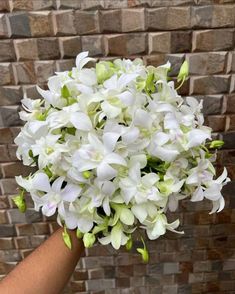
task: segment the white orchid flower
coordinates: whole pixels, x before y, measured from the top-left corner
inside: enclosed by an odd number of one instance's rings
[[[47,216],[53,215],[56,211],[63,201],[71,202],[75,201],[80,194],[82,188],[76,185],[70,184],[66,184],[65,188],[62,188],[62,185],[65,180],[65,177],[60,177],[55,180],[51,186],[48,176],[44,173],[37,173],[33,179],[33,189],[45,193],[43,196],[37,194],[39,193],[33,193],[33,197],[37,208],[42,207],[42,213]]]
[[[68,148],[63,144],[57,143],[57,142],[61,136],[62,135],[56,135],[48,134],[48,135],[37,140],[35,142],[31,147],[32,152],[34,156],[38,156],[38,165],[40,169],[44,168],[45,167],[49,164],[54,164],[59,161],[60,161],[61,157],[61,154],[68,151]]]
[[[79,108],[78,104],[74,104],[70,106],[68,106],[63,108],[63,110],[57,111],[55,111],[48,115],[47,119],[48,123],[48,124],[52,130],[55,129],[63,127],[74,127],[79,130],[86,131],[90,131],[92,128],[92,124],[89,117],[84,113],[80,111],[79,112]]]
[[[125,245],[127,242],[129,238],[124,234],[122,226],[120,222],[118,222],[112,229],[110,234],[107,236],[100,238],[99,237],[99,242],[104,245],[111,243],[114,249],[115,248],[117,250],[119,249],[121,245]]]
[[[121,189],[122,194],[126,204],[127,204],[134,199],[136,203],[143,203],[147,201],[148,200],[152,200],[156,201],[161,199],[160,193],[155,185],[158,182],[159,178],[155,173],[151,173],[147,174],[142,177],[141,176],[140,166],[141,165],[137,164],[130,168],[129,172],[129,176],[121,179],[119,185]]]
[[[117,170],[110,165],[112,164],[126,166],[126,161],[121,156],[114,152],[115,146],[119,137],[119,135],[115,133],[105,133],[102,138],[102,141],[96,136],[90,133],[89,132],[88,137],[89,144],[84,145],[77,151],[75,153],[73,157],[74,166],[77,167],[79,172],[82,172],[88,170],[96,169],[98,180],[109,180],[116,176]]]

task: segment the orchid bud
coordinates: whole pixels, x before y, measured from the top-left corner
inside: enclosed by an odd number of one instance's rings
[[[189,65],[187,61],[185,60],[181,66],[180,69],[179,73],[177,77],[177,82],[184,80],[188,75],[189,73]]]
[[[90,233],[85,233],[83,237],[83,242],[85,247],[88,248],[92,247],[95,242],[96,239],[94,234]]]

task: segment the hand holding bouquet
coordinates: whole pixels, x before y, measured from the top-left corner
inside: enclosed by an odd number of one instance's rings
[[[106,245],[110,243],[117,250],[123,245],[130,249],[132,242],[132,233],[139,228],[145,230],[149,239],[154,241],[168,230],[178,233],[179,220],[169,223],[166,216],[167,209],[173,211],[177,209],[179,200],[189,197],[191,201],[201,201],[206,198],[212,201],[211,213],[221,211],[224,206],[224,199],[220,191],[228,181],[226,168],[216,180],[213,164],[217,153],[209,151],[221,146],[222,141],[211,141],[211,128],[203,125],[202,104],[192,97],[182,98],[177,92],[174,81],[169,79],[168,74],[171,68],[170,62],[157,67],[145,66],[142,60],[117,59],[113,61],[98,61],[94,67],[88,68],[83,67],[94,58],[88,57],[88,52],[81,52],[76,59],[76,66],[71,71],[59,72],[49,78],[47,91],[37,87],[42,99],[31,100],[25,97],[22,101],[24,111],[20,112],[20,118],[26,122],[15,141],[18,146],[17,155],[25,165],[37,167],[37,171],[25,178],[19,176],[15,179],[21,187],[21,193],[13,199],[22,212],[26,209],[24,193],[29,192],[34,202],[34,208],[47,216],[57,215],[57,221],[64,229],[63,237],[67,246],[72,247],[66,229],[77,229],[77,236],[83,240],[85,246],[90,247],[96,242]],[[179,88],[187,77],[189,65],[184,61],[178,76]],[[149,260],[145,243],[143,248],[137,248],[144,260]]]

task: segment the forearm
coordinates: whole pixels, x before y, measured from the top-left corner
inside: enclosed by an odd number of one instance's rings
[[[78,240],[74,231],[69,231],[72,241],[72,250],[69,250],[64,244],[62,236],[62,227],[54,233],[54,234],[18,265],[16,267],[0,284],[0,294],[48,294],[46,293],[54,294],[58,294],[62,291],[74,270],[77,263],[84,248],[82,241]]]

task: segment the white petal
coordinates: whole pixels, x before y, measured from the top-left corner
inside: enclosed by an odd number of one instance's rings
[[[108,164],[106,162],[102,162],[102,163],[98,165],[97,170],[97,176],[99,180],[110,180],[114,177],[116,176],[117,172],[117,171]]]
[[[87,131],[91,130],[92,126],[92,124],[89,118],[85,113],[79,112],[74,112],[76,113],[72,113],[71,116],[70,120],[74,127],[80,130]]]
[[[58,193],[60,193],[61,187],[64,180],[64,177],[60,177],[58,178],[53,182],[52,186],[52,190]]]
[[[193,147],[198,146],[204,142],[207,138],[210,138],[210,135],[207,133],[203,131],[198,129],[195,129],[191,131],[187,134],[188,140],[188,146],[189,148]]]
[[[105,133],[104,132],[103,139],[104,147],[110,152],[112,152],[116,144],[118,139],[121,136],[117,133],[109,132]]]
[[[115,153],[111,153],[107,155],[106,155],[104,159],[105,162],[111,164],[117,164],[125,166],[127,165],[125,160],[119,155]]]
[[[131,209],[137,219],[142,223],[144,222],[144,221],[147,217],[147,211],[143,204],[141,205],[133,205]]]
[[[127,208],[122,208],[121,211],[120,215],[120,219],[124,224],[129,225],[133,225],[134,221],[134,216],[132,212]]]
[[[82,189],[82,188],[76,185],[71,184],[67,184],[65,188],[61,194],[62,199],[65,201],[67,201],[72,202],[76,200],[80,193]]]
[[[76,67],[80,70],[82,69],[85,64],[92,60],[96,60],[93,58],[87,57],[89,52],[88,51],[84,51],[77,55],[76,60]]]
[[[200,185],[194,192],[192,195],[191,200],[193,202],[202,201],[204,197],[203,195],[203,191]]]
[[[51,191],[51,188],[48,176],[46,174],[42,173],[38,173],[34,176],[33,181],[33,185],[34,189],[41,191],[47,192]]]
[[[56,212],[57,204],[52,202],[52,203],[49,202],[42,206],[42,212],[45,216],[49,217],[53,215]]]
[[[117,250],[120,248],[121,244],[122,235],[122,231],[120,226],[116,225],[116,226],[112,228],[111,235],[111,243],[113,247]]]

